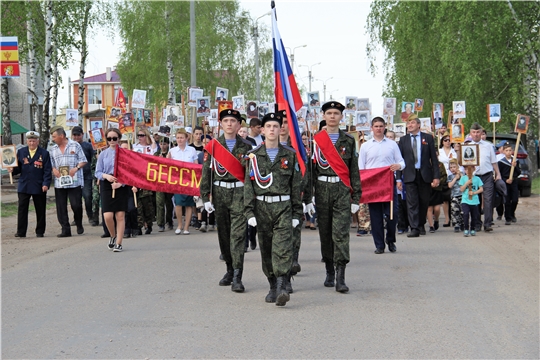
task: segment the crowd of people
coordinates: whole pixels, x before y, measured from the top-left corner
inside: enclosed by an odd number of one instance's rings
[[[243,292],[245,288],[242,281],[245,252],[259,245],[263,272],[271,286],[265,301],[281,306],[289,302],[292,291],[291,277],[302,270],[299,261],[302,226],[319,231],[322,259],[326,274],[324,285],[342,293],[349,291],[345,281],[345,269],[350,260],[349,247],[350,227],[358,227],[357,236],[373,236],[376,254],[397,251],[396,236],[402,234],[412,238],[426,235],[426,222],[430,233],[438,232],[441,207],[446,218],[442,227],[450,227],[466,236],[474,236],[480,231],[493,232],[493,211],[496,206],[499,220],[504,214],[506,226],[516,221],[518,167],[509,144],[503,144],[498,158],[493,145],[485,140],[485,131],[477,122],[472,125],[465,143],[478,146],[478,161],[476,165],[460,166],[461,145],[450,143],[450,136],[444,125],[437,134],[422,132],[419,117],[412,112],[406,119],[407,134],[399,139],[389,130],[383,117],[376,116],[371,121],[371,138],[357,140],[339,127],[345,105],[332,100],[322,106],[322,117],[317,134],[301,133],[301,141],[307,156],[304,164],[300,163],[293,147],[286,112],[268,113],[262,119],[251,118],[248,125],[238,110],[226,109],[219,113],[221,134],[214,139],[200,127],[179,129],[174,135],[174,144],[166,134],[150,133],[144,126],[136,130],[137,141],[133,146],[118,129],[108,128],[105,134],[108,147],[97,155],[89,143],[83,141],[83,130],[79,126],[72,128],[70,140],[62,127],[53,127],[50,133],[55,145],[48,151],[38,146],[39,133],[31,131],[26,134],[27,146],[17,152],[19,166],[9,170],[19,175],[19,211],[16,237],[26,237],[29,199],[33,198],[37,217],[36,236],[43,237],[46,229],[45,205],[46,193],[54,180],[57,217],[62,229],[58,237],[72,237],[71,227],[75,226],[78,234],[84,234],[82,199],[91,226],[99,226],[101,207],[102,238],[108,238],[108,249],[121,253],[123,239],[152,233],[157,222],[158,232],[173,231],[177,235],[190,235],[190,227],[201,232],[217,230],[221,259],[226,263],[226,273],[217,284],[230,287],[233,292]],[[115,155],[118,147],[160,157],[203,165],[199,196],[156,192],[121,184],[114,175]],[[394,173],[393,202],[360,203],[362,188],[359,170],[372,169],[387,167]],[[496,191],[504,195],[505,201],[496,203]],[[72,210],[73,221],[69,223],[68,198]],[[72,179],[68,184],[59,180],[67,175]]]

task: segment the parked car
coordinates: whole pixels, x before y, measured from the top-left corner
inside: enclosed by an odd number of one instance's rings
[[[523,144],[526,143],[526,138],[522,135],[518,149],[517,160],[521,170],[521,174],[518,178],[518,186],[521,197],[529,197],[531,194],[531,187],[532,179],[531,174],[532,164],[527,151]],[[517,138],[517,134],[497,134],[495,139],[497,143],[494,145],[496,154],[499,154],[499,148],[506,143],[508,143],[515,149]],[[492,133],[487,133],[487,140],[492,142],[493,138]]]

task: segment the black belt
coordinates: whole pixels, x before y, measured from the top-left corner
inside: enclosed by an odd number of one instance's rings
[[[492,175],[493,173],[493,171],[488,172],[483,174],[476,174],[479,176]]]

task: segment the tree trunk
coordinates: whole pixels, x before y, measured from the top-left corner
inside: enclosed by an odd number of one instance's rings
[[[87,59],[88,54],[87,39],[87,31],[89,19],[89,14],[93,3],[89,0],[86,4],[85,14],[81,26],[81,48],[79,49],[81,54],[79,77],[78,102],[78,110],[79,124],[83,124],[83,111],[85,102],[84,101],[84,85],[85,67]]]
[[[167,66],[169,86],[168,104],[172,105],[176,104],[176,95],[174,77],[172,58],[170,47],[168,47],[167,54]],[[166,38],[169,39],[170,37],[170,28],[169,30],[170,22],[169,23],[170,15],[168,10],[166,10],[165,14]]]
[[[29,11],[27,25],[28,58],[30,85],[29,91],[31,96],[31,111],[32,121],[34,125],[34,130],[40,134],[42,126],[41,127],[40,115],[39,111],[38,106],[39,99],[36,93],[36,60],[35,55],[36,45],[33,38],[33,33],[35,29],[35,23],[30,9]],[[28,0],[29,2],[33,0]]]
[[[56,31],[53,35],[52,44],[53,51],[52,56],[52,89],[51,87],[52,93],[51,97],[52,103],[52,126],[56,125],[57,109],[58,85],[59,78],[58,65],[58,59],[57,36]],[[56,26],[56,16],[53,16],[53,22],[55,28]]]
[[[2,141],[2,145],[12,145],[12,139],[10,121],[10,110],[9,101],[8,82],[8,78],[1,78],[1,104],[2,126],[3,130]]]
[[[44,73],[45,80],[43,93],[44,93],[43,103],[42,122],[40,144],[42,147],[46,148],[49,137],[49,121],[50,99],[50,93],[51,75],[52,71],[51,66],[51,58],[53,54],[52,41],[53,24],[52,20],[53,4],[53,0],[47,0],[45,3],[46,10],[45,23],[46,34],[45,35],[45,50]]]

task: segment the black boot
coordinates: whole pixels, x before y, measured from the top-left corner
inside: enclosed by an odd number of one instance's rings
[[[152,226],[148,226],[145,232],[146,235],[148,235],[152,233]]]
[[[268,281],[270,285],[270,290],[266,297],[265,296],[265,301],[268,303],[275,303],[276,301],[276,281],[277,283],[276,277],[272,276],[274,277],[268,278]]]
[[[334,287],[335,285],[335,270],[332,262],[327,262],[325,263],[326,269],[326,278],[324,284],[325,287]]]
[[[285,280],[284,285],[287,292],[289,294],[293,293],[293,290],[291,282],[291,273],[289,270],[289,273],[285,276]]]
[[[283,306],[290,300],[290,296],[287,292],[285,288],[286,276],[281,276],[277,278],[276,285],[276,306]]]
[[[232,264],[227,263],[227,271],[226,273],[220,281],[219,284],[221,286],[230,286],[233,280],[234,271],[232,265]]]
[[[343,293],[348,292],[349,290],[345,283],[345,267],[344,265],[340,265],[336,267],[337,278],[336,281],[336,291]]]
[[[245,289],[241,281],[242,277],[243,270],[241,269],[234,269],[233,276],[232,285],[231,290],[235,292],[244,292]]]
[[[301,271],[301,267],[299,263],[298,262],[298,258],[299,254],[298,252],[294,252],[293,255],[293,264],[291,270],[291,275],[295,275]]]

